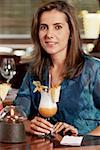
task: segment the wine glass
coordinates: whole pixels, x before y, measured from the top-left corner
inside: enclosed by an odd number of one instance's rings
[[[39,107],[39,113],[45,118],[47,118],[45,119],[49,121],[50,117],[54,116],[56,114],[57,110],[57,103],[54,101],[50,92],[42,91],[41,92],[41,97]],[[47,134],[49,135],[45,134],[44,136],[50,138],[51,136],[51,134]]]
[[[16,73],[16,67],[15,63],[14,58],[3,58],[0,65],[0,72],[3,77],[8,81],[5,82],[9,83],[9,82],[13,77]]]

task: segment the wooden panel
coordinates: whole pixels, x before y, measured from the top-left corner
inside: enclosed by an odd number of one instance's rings
[[[38,7],[40,5],[43,3],[47,2],[47,0],[5,0],[0,0],[0,34],[30,34],[30,30],[31,24],[32,16],[34,12]],[[98,1],[96,0],[69,0],[69,2],[73,3],[78,12],[81,10],[86,9],[90,12],[96,12],[99,8]],[[48,1],[52,1],[50,0],[48,0]]]

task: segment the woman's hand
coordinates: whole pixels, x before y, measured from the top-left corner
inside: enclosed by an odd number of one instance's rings
[[[53,131],[53,125],[49,122],[43,118],[36,116],[35,115],[34,119],[31,120],[31,125],[30,126],[32,130],[32,133],[38,135],[44,135],[45,133],[48,134]]]
[[[25,131],[28,133],[34,134],[33,130],[31,128],[31,121],[29,120],[24,120],[23,123],[24,123]]]
[[[97,126],[96,128],[92,130],[89,134],[92,135],[96,136],[100,136],[100,126]]]
[[[70,134],[76,136],[78,133],[77,129],[75,127],[63,122],[59,122],[55,124],[53,128],[54,133],[58,133],[62,131],[63,131],[64,136],[66,133],[67,135],[67,131],[68,132],[72,133]]]

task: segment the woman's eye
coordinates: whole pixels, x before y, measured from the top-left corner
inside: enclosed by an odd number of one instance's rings
[[[42,25],[41,24],[39,29],[42,30],[46,30],[48,28],[46,26]]]
[[[62,28],[62,26],[58,25],[54,27],[57,29],[57,30]]]

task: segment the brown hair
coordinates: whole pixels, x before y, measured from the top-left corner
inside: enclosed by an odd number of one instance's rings
[[[50,58],[49,54],[46,53],[41,46],[39,39],[39,34],[38,36],[39,30],[39,23],[41,15],[46,11],[50,11],[54,9],[65,14],[68,21],[68,22],[70,29],[70,37],[68,43],[68,47],[67,54],[63,71],[63,77],[72,78],[78,75],[81,71],[83,67],[83,60],[81,48],[81,41],[78,27],[76,18],[75,13],[73,6],[63,1],[52,1],[39,8],[35,16],[35,18],[33,18],[32,23],[31,34],[34,45],[33,58],[34,62],[33,64],[32,71],[39,77],[40,81],[42,77],[42,72],[44,68],[46,65],[48,66],[52,63]]]

